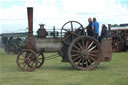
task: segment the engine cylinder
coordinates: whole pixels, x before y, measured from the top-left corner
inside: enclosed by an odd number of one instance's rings
[[[35,38],[35,48],[37,52],[41,51],[41,49],[44,49],[45,52],[59,52],[60,51],[62,46],[61,43],[61,39],[57,38],[45,38],[41,39],[39,38]]]

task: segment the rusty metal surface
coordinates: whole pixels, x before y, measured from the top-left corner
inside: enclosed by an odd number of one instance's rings
[[[101,45],[103,51],[101,52],[103,52],[102,59],[101,61],[104,62],[111,61],[112,59],[112,39],[110,38],[104,38],[103,40],[102,38]]]
[[[28,39],[26,45],[27,43],[27,48],[32,50],[33,48],[32,49],[33,45],[32,47],[33,35],[33,8],[32,7],[28,7],[27,9],[28,21]]]

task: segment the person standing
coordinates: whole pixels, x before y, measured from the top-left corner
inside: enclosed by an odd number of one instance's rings
[[[105,24],[102,24],[101,36],[99,38],[100,43],[103,38],[107,38],[108,36],[108,32],[107,28]]]
[[[93,23],[91,18],[88,18],[88,23],[89,23],[87,27],[86,26],[88,36],[93,36],[93,34],[92,23]]]
[[[99,24],[96,19],[97,18],[93,18],[92,28],[94,31],[94,32],[93,36],[97,39],[98,39],[99,31]]]

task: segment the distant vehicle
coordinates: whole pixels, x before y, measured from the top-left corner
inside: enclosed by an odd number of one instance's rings
[[[121,27],[125,27],[128,26],[128,22],[127,24],[120,24]]]
[[[25,38],[27,37],[28,33],[26,32],[22,33],[4,33],[0,35],[2,40],[2,44],[4,45],[5,51],[7,53],[12,53],[16,54],[20,51],[25,48]]]
[[[127,49],[128,49],[128,28],[127,24],[120,24],[120,27],[113,27],[111,28],[112,42],[112,48],[113,52],[118,52],[123,51]]]

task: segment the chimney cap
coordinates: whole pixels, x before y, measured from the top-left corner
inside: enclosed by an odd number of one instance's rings
[[[33,7],[26,7],[28,8],[32,8],[33,10]]]
[[[46,24],[39,24],[40,26],[44,26]]]

